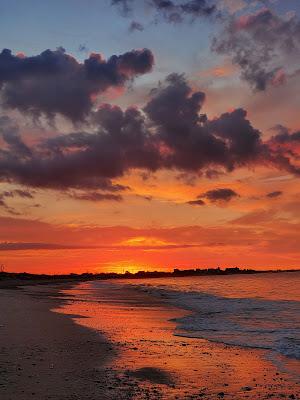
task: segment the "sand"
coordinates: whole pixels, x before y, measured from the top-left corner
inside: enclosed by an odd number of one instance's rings
[[[27,286],[25,290],[0,289],[0,400],[59,399],[101,400],[110,399],[124,400],[185,399],[288,399],[299,398],[299,385],[265,359],[261,351],[247,350],[208,342],[204,340],[177,337],[173,335],[175,323],[169,320],[180,315],[182,311],[162,305],[147,296],[133,299],[129,306],[108,289],[103,295],[104,301],[99,315],[99,303],[91,304],[74,300],[78,284],[73,288],[71,284],[56,284]]]
[[[74,399],[103,399],[110,398],[105,395],[103,376],[101,369],[113,355],[110,344],[97,333],[74,323],[72,319],[50,311],[50,309],[60,305],[62,301],[55,298],[58,290],[63,288],[59,285],[49,285],[39,287],[27,288],[25,293],[21,290],[0,289],[0,400],[57,399],[61,400]]]

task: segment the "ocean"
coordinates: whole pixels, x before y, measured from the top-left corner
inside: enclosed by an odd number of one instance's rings
[[[174,334],[187,337],[196,337],[232,345],[257,348],[268,349],[288,357],[300,360],[300,273],[296,272],[288,273],[266,273],[250,275],[207,276],[195,277],[149,279],[117,283],[161,298],[168,303],[192,312],[190,314],[176,320],[177,326]]]

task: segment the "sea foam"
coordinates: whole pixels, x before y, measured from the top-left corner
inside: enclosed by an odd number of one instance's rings
[[[298,301],[284,300],[269,300],[257,298],[229,298],[196,291],[177,290],[171,289],[166,285],[156,286],[145,284],[128,284],[124,286],[158,297],[163,301],[190,312],[186,316],[176,319],[177,328],[174,334],[185,337],[201,338],[230,345],[267,349],[291,358],[300,359],[300,310]]]

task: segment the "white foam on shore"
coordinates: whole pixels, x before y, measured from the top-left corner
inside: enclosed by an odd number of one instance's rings
[[[158,287],[148,284],[125,284],[125,286],[153,295],[174,306],[190,311],[189,315],[176,319],[177,325],[176,335],[186,337],[201,338],[230,345],[266,349],[296,359],[300,360],[300,315],[299,302],[295,301],[275,300],[268,300],[253,298],[229,298],[193,291],[183,291],[168,289],[166,285]]]

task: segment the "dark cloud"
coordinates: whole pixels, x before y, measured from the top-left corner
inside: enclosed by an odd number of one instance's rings
[[[163,155],[165,166],[191,172],[209,169],[222,166],[226,171],[231,171],[236,168],[258,162],[264,156],[265,150],[259,131],[253,128],[247,117],[246,110],[238,109],[232,112],[223,114],[219,117],[210,121],[205,115],[201,113],[205,97],[204,92],[193,92],[183,76],[174,74],[168,77],[166,81],[167,85],[159,88],[153,92],[153,98],[149,101],[144,110],[156,127],[157,136],[167,150]]]
[[[269,9],[265,8],[254,14],[246,15],[239,17],[232,17],[230,21],[217,37],[213,41],[212,49],[216,52],[223,55],[228,55],[232,58],[232,62],[240,67],[242,79],[248,82],[250,86],[256,90],[264,90],[270,85],[277,85],[284,82],[288,74],[293,72],[287,70],[299,65],[300,43],[300,22],[297,16],[289,17],[277,15]]]
[[[111,201],[121,201],[123,197],[119,194],[106,193],[92,192],[87,192],[83,193],[73,193],[69,196],[77,200],[81,200],[94,202]]]
[[[143,31],[144,30],[144,26],[140,23],[136,21],[132,21],[129,27],[129,32],[139,31]]]
[[[281,196],[282,196],[283,192],[281,191],[274,191],[269,193],[265,196],[272,199],[274,198],[277,198]]]
[[[6,200],[7,198],[11,198],[20,197],[24,199],[33,199],[34,197],[33,193],[27,190],[17,189],[13,190],[0,192],[0,207],[10,214],[15,215],[19,215],[19,213],[12,207],[7,204]]]
[[[210,190],[203,194],[199,196],[207,199],[212,202],[217,202],[221,201],[228,202],[234,198],[239,197],[239,194],[233,190],[229,188],[218,188],[220,189],[216,189]]]
[[[21,242],[23,243],[17,242],[4,242],[0,243],[0,251],[4,251],[33,250],[51,250],[72,249],[84,249],[93,248],[95,247],[81,246],[77,246],[60,244],[50,243],[27,243]]]
[[[300,146],[299,148],[300,140],[300,131],[291,132],[289,129],[281,125],[277,125],[272,129],[277,133],[269,140],[268,144],[270,148],[275,149],[278,155],[283,158],[289,158],[295,165],[299,165],[300,155]]]
[[[205,202],[204,201],[200,199],[196,199],[196,200],[189,201],[185,204],[187,204],[195,206],[204,206],[205,204]]]
[[[0,245],[0,251],[8,251],[45,250],[67,250],[88,249],[92,249],[115,250],[120,251],[129,250],[133,251],[142,250],[174,250],[190,248],[196,248],[201,247],[201,244],[177,244],[155,245],[144,245],[142,244],[138,246],[125,245],[91,246],[73,245],[65,244],[49,243],[45,243],[9,242],[2,242]]]
[[[0,54],[0,90],[3,106],[38,116],[42,114],[52,117],[57,113],[61,114],[75,121],[83,120],[90,111],[93,105],[93,97],[112,87],[121,87],[137,76],[151,71],[154,61],[153,55],[150,50],[146,49],[130,51],[119,56],[114,55],[106,60],[99,54],[91,54],[83,63],[79,63],[75,58],[66,53],[64,49],[60,48],[54,51],[47,50],[36,56],[30,57],[15,55],[8,49],[4,49]]]
[[[3,197],[0,196],[0,208],[4,209],[6,212],[12,215],[20,215],[20,213],[16,211],[13,207],[10,207],[7,203],[3,198]]]
[[[276,144],[284,144],[295,143],[300,142],[300,131],[292,132],[292,133],[285,127],[281,126],[277,126],[276,129],[278,133],[274,136],[271,138],[271,142],[275,143]]]
[[[183,1],[163,0],[143,0],[144,4],[151,7],[161,17],[168,22],[173,23],[178,23],[183,21],[185,17],[191,17],[193,20],[200,17],[207,17],[212,15],[216,12],[217,8],[214,1],[206,0],[187,0]],[[127,16],[131,14],[136,7],[140,3],[135,0],[112,0],[112,5],[118,5],[123,15]]]
[[[203,17],[212,15],[216,11],[216,7],[214,4],[212,5],[209,4],[210,2],[206,0],[191,0],[187,1],[179,2],[168,0],[152,0],[152,4],[155,9],[169,22],[177,23],[182,21],[185,16],[189,16],[193,18]]]
[[[17,189],[9,191],[4,191],[1,193],[0,194],[0,198],[7,197],[13,198],[14,197],[19,197],[28,199],[32,199],[34,198],[34,194],[31,192],[27,190]]]
[[[19,196],[20,197],[24,198],[33,199],[34,197],[33,193],[27,190],[25,190],[17,189],[13,191],[14,194]]]
[[[148,174],[164,168],[186,174],[205,174],[229,172],[241,167],[270,166],[296,174],[300,174],[300,169],[290,153],[278,146],[274,146],[271,141],[263,142],[261,132],[254,128],[248,119],[246,111],[242,109],[237,109],[210,120],[201,112],[206,97],[202,91],[193,91],[183,75],[171,74],[165,82],[151,92],[151,98],[142,110],[132,107],[123,110],[119,107],[105,104],[89,115],[89,130],[56,136],[46,139],[41,139],[39,143],[32,145],[26,144],[16,128],[8,118],[1,118],[0,123],[0,137],[3,141],[3,145],[0,149],[0,181],[21,184],[31,187],[50,188],[60,190],[74,189],[82,200],[87,200],[92,192],[99,193],[120,196],[120,192],[129,188],[114,183],[114,180],[133,170],[139,170]],[[102,200],[106,197],[102,194],[94,196]],[[79,190],[83,190],[88,193],[82,197]],[[111,201],[119,199],[111,197]]]
[[[16,182],[34,187],[44,187],[58,189],[72,188],[85,189],[94,189],[113,192],[129,189],[122,185],[113,184],[110,178],[119,177],[127,170],[133,168],[143,168],[150,171],[158,168],[159,162],[159,153],[151,141],[150,134],[145,130],[143,114],[137,109],[128,109],[124,112],[118,107],[113,107],[109,105],[105,105],[93,115],[98,128],[97,133],[74,133],[67,135],[62,135],[42,141],[29,158],[26,151],[15,156],[14,150],[8,142],[7,149],[0,150],[0,180],[8,182]],[[99,125],[98,119],[102,120],[102,126]],[[22,142],[20,136],[18,141]]]

